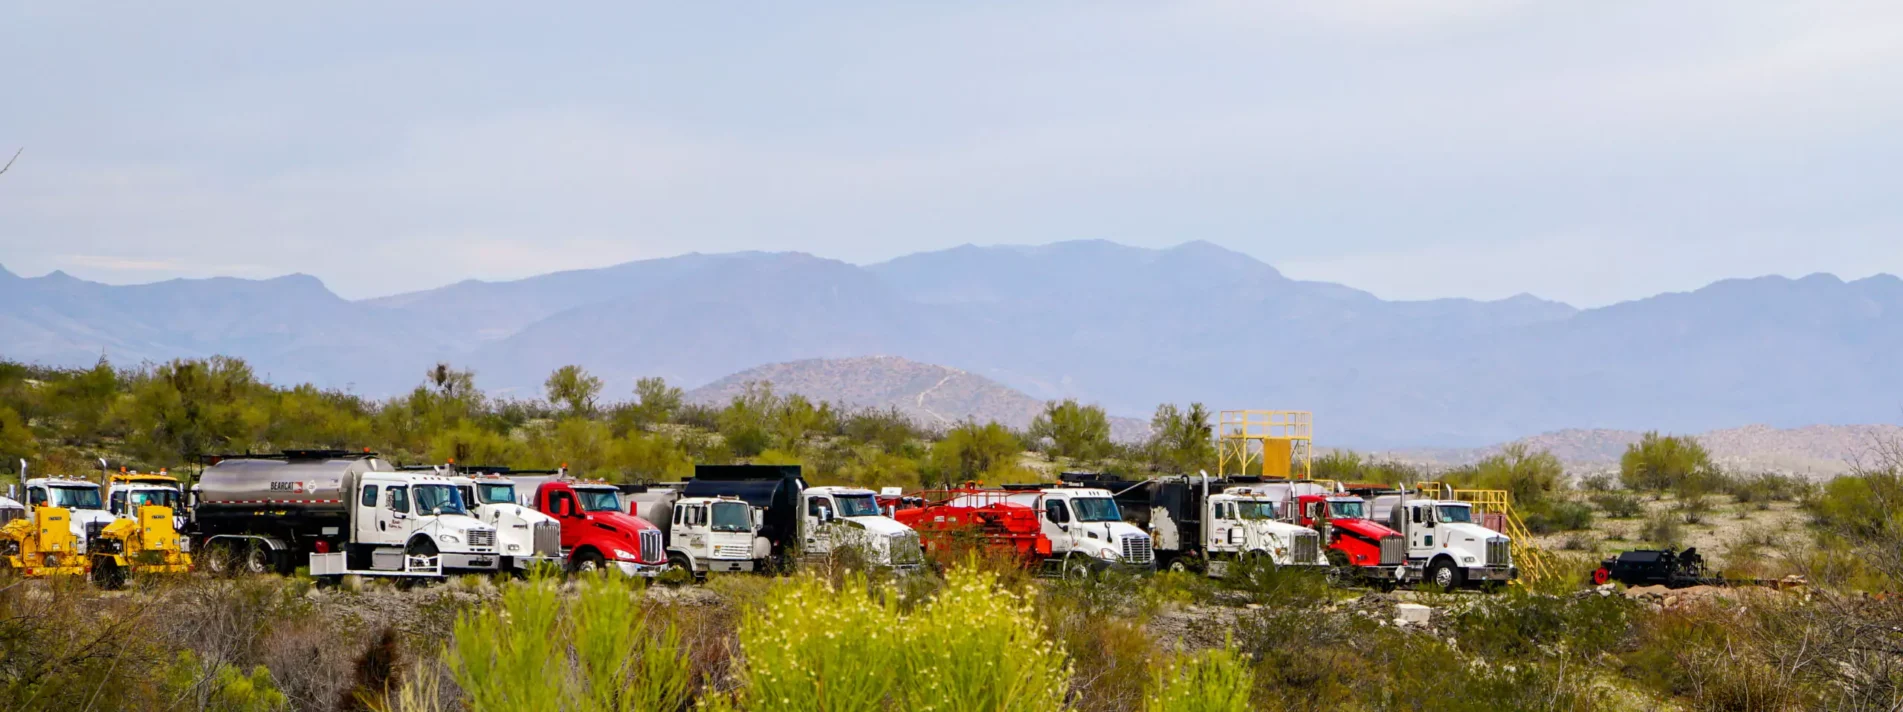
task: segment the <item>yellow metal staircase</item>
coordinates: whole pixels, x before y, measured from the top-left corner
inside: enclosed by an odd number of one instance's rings
[[[1422,496],[1470,503],[1480,513],[1496,513],[1502,515],[1504,533],[1509,537],[1512,555],[1522,578],[1529,582],[1537,582],[1543,578],[1555,575],[1551,562],[1547,561],[1542,551],[1533,544],[1533,537],[1511,505],[1509,493],[1505,490],[1473,489],[1458,489],[1435,482],[1416,483],[1416,490]]]

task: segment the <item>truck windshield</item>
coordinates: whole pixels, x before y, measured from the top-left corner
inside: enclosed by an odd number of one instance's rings
[[[739,502],[718,502],[713,505],[711,528],[716,532],[748,532],[751,528],[750,505]]]
[[[462,499],[456,488],[450,485],[415,485],[412,489],[418,513],[453,514],[466,514]]]
[[[103,509],[101,497],[97,488],[89,487],[56,487],[49,487],[50,499],[49,505],[72,509],[89,509],[94,510]]]
[[[1364,503],[1358,500],[1350,501],[1329,501],[1331,518],[1360,519],[1365,518],[1365,512]]]
[[[881,512],[873,495],[865,494],[863,495],[835,495],[834,498],[839,509],[837,516],[845,517],[878,516]]]
[[[1453,523],[1472,523],[1471,511],[1470,507],[1463,505],[1438,505],[1439,521]]]
[[[130,507],[134,510],[144,506],[160,506],[177,509],[178,493],[171,490],[136,490],[129,493]]]
[[[1261,520],[1277,518],[1277,509],[1275,503],[1267,501],[1250,501],[1244,500],[1237,502],[1238,517],[1245,520]]]
[[[480,484],[476,486],[478,504],[513,504],[517,502],[513,484]]]
[[[606,488],[577,488],[575,492],[580,500],[582,509],[586,511],[617,511],[621,510],[617,490]]]
[[[1071,502],[1074,511],[1076,520],[1080,522],[1111,522],[1120,520],[1120,515],[1116,504],[1113,499],[1106,497],[1075,498]]]

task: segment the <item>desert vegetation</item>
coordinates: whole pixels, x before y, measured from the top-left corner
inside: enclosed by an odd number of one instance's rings
[[[1220,580],[1182,572],[1050,581],[977,551],[936,551],[927,570],[910,576],[865,569],[846,555],[785,576],[724,575],[699,584],[586,577],[463,578],[417,587],[373,581],[326,588],[305,577],[191,575],[104,592],[74,580],[0,580],[0,708],[12,710],[1306,710],[1896,710],[1903,702],[1903,451],[1881,446],[1851,474],[1820,485],[1775,474],[1723,472],[1688,439],[1656,434],[1635,445],[1617,473],[1569,473],[1546,453],[1511,448],[1472,466],[1440,472],[1340,451],[1316,458],[1316,475],[1349,481],[1438,482],[1511,491],[1563,575],[1496,594],[1371,591],[1334,585],[1319,575],[1239,564]],[[184,466],[193,454],[295,447],[370,447],[399,460],[569,466],[617,481],[678,479],[696,462],[800,462],[816,481],[916,488],[966,480],[1037,480],[1065,467],[1177,472],[1203,468],[1214,457],[1201,405],[1159,407],[1149,443],[1113,443],[1092,406],[1059,402],[1027,433],[984,422],[927,430],[897,413],[844,409],[755,385],[721,408],[683,404],[679,390],[650,378],[619,398],[579,368],[552,373],[544,399],[514,400],[481,394],[471,373],[440,364],[410,394],[379,401],[317,388],[268,386],[236,359],[205,359],[123,369],[57,370],[0,365],[0,453],[33,459],[40,471],[84,472],[99,457],[142,469]],[[1670,594],[1588,587],[1585,573],[1611,550],[1698,543],[1729,577],[1808,580],[1805,588],[1735,587]],[[1426,622],[1402,617],[1401,606],[1427,606]]]

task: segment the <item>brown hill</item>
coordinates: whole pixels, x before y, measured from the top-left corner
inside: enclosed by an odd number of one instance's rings
[[[1025,429],[1044,406],[1044,402],[979,375],[958,369],[888,356],[873,356],[829,359],[812,359],[770,364],[735,373],[686,393],[688,402],[722,405],[743,392],[749,382],[770,382],[777,394],[797,393],[816,401],[822,400],[852,407],[896,408],[927,427],[945,427],[970,418],[980,422],[995,421],[1013,428]],[[1126,442],[1147,438],[1148,424],[1131,418],[1112,418],[1112,437]]]
[[[1873,448],[1881,442],[1903,442],[1903,426],[1881,424],[1877,425],[1817,425],[1784,429],[1761,425],[1715,430],[1695,435],[1723,468],[1739,471],[1772,471],[1825,477],[1847,472],[1858,463],[1870,461]],[[1643,437],[1640,432],[1608,429],[1567,429],[1515,440],[1536,450],[1548,450],[1575,469],[1592,471],[1615,468],[1626,448]],[[1395,451],[1389,454],[1398,459],[1445,466],[1467,464],[1500,451],[1503,445],[1474,449],[1428,449]]]

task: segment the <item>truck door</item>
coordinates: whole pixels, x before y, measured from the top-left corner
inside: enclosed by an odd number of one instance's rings
[[[384,539],[380,532],[379,526],[384,526],[381,514],[383,499],[382,489],[379,483],[363,482],[353,504],[352,520],[353,524],[352,541],[360,543],[382,543]]]
[[[1410,506],[1408,515],[1403,521],[1409,546],[1409,558],[1431,556],[1435,547],[1435,530],[1432,520],[1432,508],[1427,506]]]
[[[561,544],[564,549],[572,549],[581,539],[583,534],[582,525],[578,520],[582,518],[581,509],[573,492],[565,489],[557,489],[547,493],[546,502],[547,508],[545,513],[558,519],[561,536]]]
[[[831,499],[824,495],[807,495],[804,515],[803,542],[806,553],[821,554],[830,552],[832,541],[831,522],[837,511]]]
[[[1043,502],[1044,510],[1041,520],[1041,528],[1044,535],[1051,541],[1053,554],[1067,553],[1075,549],[1070,531],[1071,514],[1065,500],[1056,498],[1045,498]]]
[[[378,509],[378,534],[380,543],[401,545],[406,542],[414,520],[411,514],[410,495],[408,487],[399,484],[386,484],[383,488],[383,506]]]
[[[1230,546],[1231,530],[1235,527],[1233,505],[1228,503],[1218,502],[1210,505],[1210,510],[1205,516],[1209,532],[1208,541],[1204,544],[1208,550],[1227,550]]]

